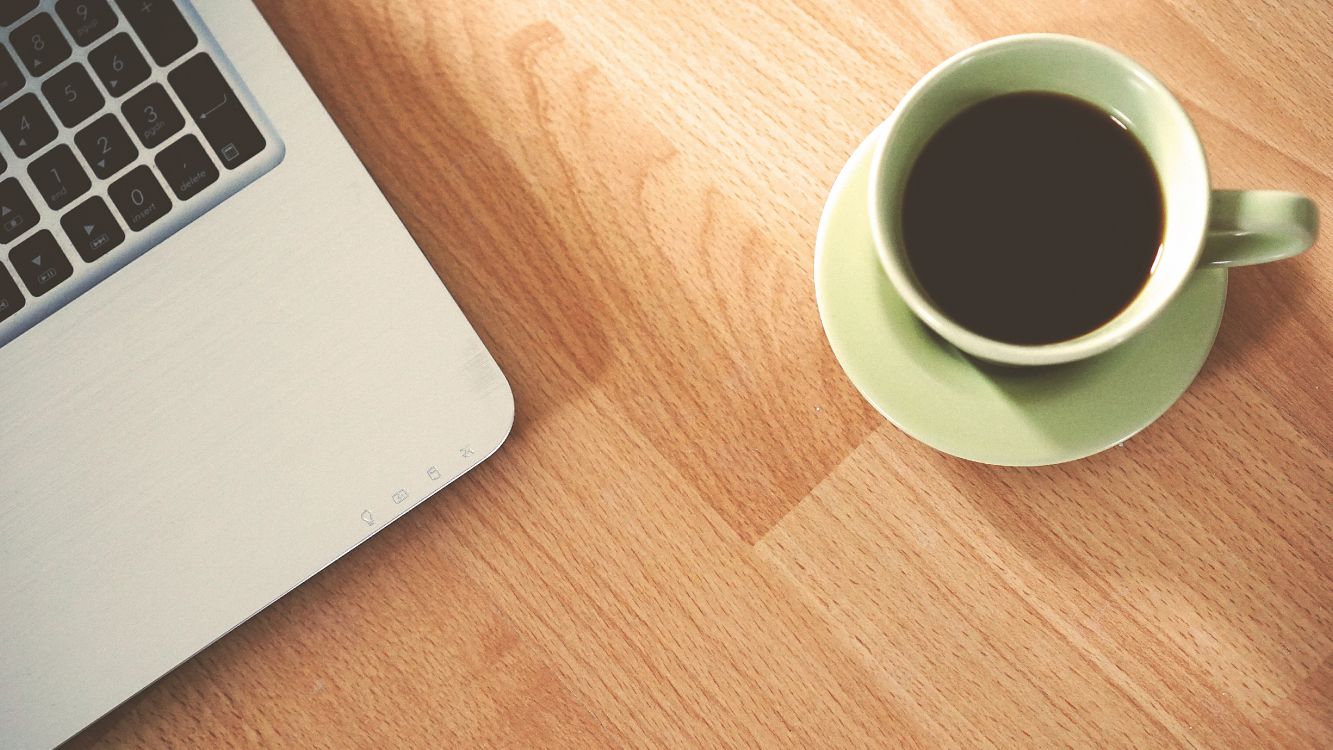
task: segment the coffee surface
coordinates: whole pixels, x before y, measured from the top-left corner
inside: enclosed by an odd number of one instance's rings
[[[910,171],[904,198],[902,227],[907,259],[923,290],[940,310],[962,326],[989,338],[1016,344],[1044,344],[1070,339],[1098,328],[1121,312],[1146,284],[1161,245],[1164,221],[1163,196],[1157,175],[1143,146],[1115,117],[1085,102],[1058,94],[1031,92],[1005,95],[978,103],[955,116],[929,140]]]

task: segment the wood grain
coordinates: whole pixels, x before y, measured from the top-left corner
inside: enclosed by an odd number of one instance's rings
[[[879,418],[847,383],[822,336],[810,282],[815,226],[828,188],[847,156],[916,78],[956,49],[1009,32],[1055,30],[1109,43],[1145,63],[1177,93],[1201,130],[1216,186],[1293,188],[1333,211],[1333,10],[1325,0],[902,2],[890,0],[636,0],[261,0],[261,8],[511,378],[520,414],[512,439],[496,457],[190,662],[80,739],[85,744],[151,747],[1333,747],[1333,265],[1327,240],[1300,259],[1236,272],[1218,345],[1196,384],[1169,414],[1123,447],[1071,465],[1021,471],[968,464],[922,447]]]

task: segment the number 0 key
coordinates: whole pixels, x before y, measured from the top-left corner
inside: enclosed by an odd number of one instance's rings
[[[109,195],[129,227],[136,232],[142,230],[158,220],[171,208],[171,202],[148,166],[139,166],[112,184],[109,190]]]

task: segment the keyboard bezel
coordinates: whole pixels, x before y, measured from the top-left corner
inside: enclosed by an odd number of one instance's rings
[[[70,57],[38,79],[29,75],[25,87],[0,104],[5,107],[29,92],[36,95],[58,126],[57,138],[26,158],[20,159],[2,138],[0,144],[7,167],[0,179],[17,178],[40,212],[37,224],[11,243],[0,246],[0,264],[17,281],[19,277],[8,256],[14,247],[43,229],[52,231],[75,272],[71,277],[40,297],[35,297],[19,282],[25,297],[24,307],[0,323],[0,348],[81,297],[133,261],[164,242],[281,163],[287,150],[273,125],[189,0],[174,0],[200,41],[196,46],[166,67],[158,67],[115,3],[109,3],[118,23],[88,47],[79,47],[55,11],[56,0],[41,0],[37,8],[14,24],[0,30],[0,44],[13,55],[8,34],[38,13],[50,13],[73,50]],[[210,152],[221,175],[216,182],[184,202],[176,199],[153,160],[157,154],[190,133],[206,143],[203,135],[168,82],[168,73],[201,52],[208,53],[265,138],[265,148],[236,169],[228,169]],[[106,202],[127,237],[121,245],[91,263],[83,261],[65,235],[59,219],[71,209],[96,195]],[[110,185],[140,165],[147,165],[163,186],[174,204],[164,217],[140,232],[131,230],[107,196]],[[74,150],[92,183],[92,188],[60,211],[48,209],[27,173],[29,164],[63,143]],[[140,152],[134,161],[107,179],[98,178],[84,160],[73,138],[77,132],[107,112],[114,112]],[[67,128],[60,123],[41,90],[41,84],[76,61],[84,65],[106,101],[102,108],[75,127]],[[186,126],[152,149],[146,148],[125,121],[121,108],[126,101],[155,82],[162,85],[183,116]],[[151,66],[149,77],[119,97],[113,97],[92,70],[87,55],[119,32],[127,32]]]

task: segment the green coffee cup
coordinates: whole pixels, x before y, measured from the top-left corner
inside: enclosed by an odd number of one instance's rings
[[[1200,140],[1182,107],[1160,82],[1138,64],[1112,49],[1080,38],[1048,34],[1025,34],[992,40],[960,52],[932,70],[906,94],[882,130],[872,158],[868,206],[875,245],[885,273],[914,314],[946,340],[975,357],[1011,365],[1048,365],[1079,360],[1107,351],[1139,333],[1166,308],[1198,267],[1251,265],[1292,257],[1313,245],[1318,214],[1310,198],[1290,192],[1212,190]],[[958,113],[984,100],[1006,94],[1033,91],[1058,93],[1081,99],[1117,117],[1144,147],[1160,180],[1165,209],[1162,243],[1155,267],[1141,290],[1125,309],[1098,328],[1069,340],[1037,345],[1014,344],[987,338],[953,321],[932,303],[912,273],[902,237],[902,204],[908,177],[917,155],[935,133]]]

